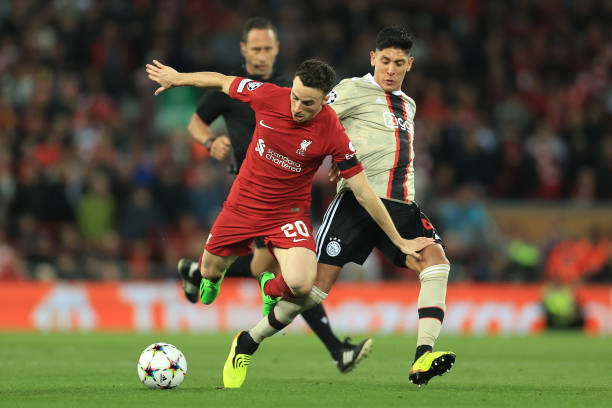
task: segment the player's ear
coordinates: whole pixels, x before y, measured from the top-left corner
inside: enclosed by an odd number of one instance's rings
[[[407,72],[410,71],[414,60],[414,57],[410,56],[408,59],[408,64],[407,62],[408,69],[407,67]]]
[[[372,67],[376,66],[375,65],[376,53],[375,51],[370,51],[371,62],[370,60],[370,62]]]
[[[240,51],[242,56],[247,56],[245,55],[247,50],[246,47],[246,43],[243,41],[241,41],[240,44]]]

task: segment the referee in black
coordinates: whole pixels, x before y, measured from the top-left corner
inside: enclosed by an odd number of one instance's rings
[[[236,175],[244,159],[255,128],[255,114],[248,104],[234,100],[222,92],[209,92],[202,97],[196,111],[192,116],[188,128],[190,135],[198,142],[204,145],[214,159],[224,161],[233,153],[232,162],[228,170]],[[279,51],[279,43],[276,30],[268,19],[256,17],[247,21],[243,28],[240,49],[246,63],[230,74],[264,82],[270,82],[283,87],[291,87],[291,80],[274,71],[274,63]],[[363,343],[356,345],[350,343],[347,337],[342,343],[332,331],[323,306],[319,305],[302,313],[303,318],[328,349],[338,368],[343,374],[355,368]],[[238,258],[230,267],[226,273],[233,276],[251,276],[258,277],[265,271],[278,273],[278,263],[265,247],[263,238],[256,238],[253,254]],[[178,265],[179,273],[187,280],[193,281],[195,275],[201,279],[197,263],[186,259],[181,259]],[[214,137],[208,126],[219,116],[223,116],[228,134]],[[194,304],[199,300],[199,290],[194,290],[192,285],[189,291],[184,286],[186,298]]]

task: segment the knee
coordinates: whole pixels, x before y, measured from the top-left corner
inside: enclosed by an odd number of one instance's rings
[[[306,296],[310,293],[313,286],[312,282],[309,284],[305,282],[300,282],[302,283],[288,284],[288,285],[292,292],[296,297],[302,297]]]
[[[286,283],[295,297],[302,297],[307,296],[310,292],[313,286],[314,282],[314,275],[312,280],[309,278],[309,274],[305,273],[295,273],[295,270],[294,273],[287,274],[283,276]]]
[[[436,245],[432,245],[426,248],[422,252],[422,258],[420,262],[419,261],[420,270],[419,272],[428,267],[436,265],[451,265],[441,245],[437,244]]]
[[[450,265],[450,263],[447,258],[443,255],[440,257],[435,257],[427,259],[424,259],[422,265],[422,269],[424,269],[430,266],[439,265]]]
[[[200,263],[200,271],[202,276],[207,279],[217,279],[221,277],[224,269],[220,267],[205,256],[202,256]]]

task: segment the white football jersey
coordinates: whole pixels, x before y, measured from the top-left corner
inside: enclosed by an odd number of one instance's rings
[[[358,158],[363,165],[370,184],[379,197],[404,202],[414,201],[414,172],[413,168],[414,154],[413,148],[415,104],[413,100],[401,91],[387,93],[377,84],[370,73],[362,77],[343,79],[329,94],[328,104],[335,110],[350,139],[357,151]],[[341,179],[337,186],[338,192],[348,189],[347,180]]]

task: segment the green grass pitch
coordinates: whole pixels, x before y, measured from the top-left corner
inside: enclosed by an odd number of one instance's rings
[[[374,336],[374,352],[352,372],[345,375],[339,373],[324,348],[314,336],[296,334],[278,335],[266,341],[254,357],[245,383],[241,389],[227,390],[222,388],[221,372],[233,335],[160,334],[62,334],[0,333],[1,355],[4,376],[0,390],[0,405],[10,407],[123,407],[146,406],[182,407],[351,407],[595,407],[612,406],[612,339],[569,333],[550,334],[532,337],[440,337],[436,350],[450,349],[457,353],[457,361],[451,372],[431,380],[428,385],[418,388],[407,381],[414,350],[415,336]],[[174,390],[148,390],[138,381],[136,363],[141,351],[155,341],[171,342],[182,350],[188,361],[188,375],[181,386]]]

